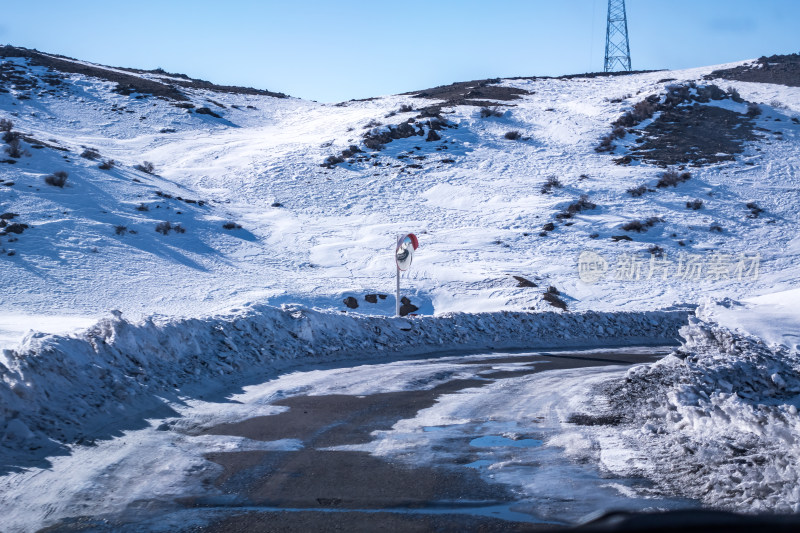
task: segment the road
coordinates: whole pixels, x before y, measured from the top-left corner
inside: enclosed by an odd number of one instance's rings
[[[592,511],[610,508],[674,508],[688,505],[660,494],[644,480],[616,479],[608,468],[621,452],[608,453],[607,439],[613,438],[615,419],[596,415],[603,410],[591,394],[592,386],[625,371],[632,364],[652,362],[669,351],[663,348],[633,348],[574,352],[494,353],[443,356],[290,372],[218,400],[193,400],[175,408],[177,416],[153,421],[150,428],[127,433],[92,447],[77,447],[70,456],[55,459],[51,470],[18,474],[3,502],[17,505],[15,515],[37,517],[26,525],[10,520],[22,532],[49,525],[48,531],[174,531],[233,532],[342,530],[349,531],[401,530],[406,531],[524,531],[549,529],[572,522]]]

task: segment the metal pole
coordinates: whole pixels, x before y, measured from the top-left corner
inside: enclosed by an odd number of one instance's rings
[[[400,270],[397,264],[397,257],[396,259],[397,251],[397,247],[399,243],[401,236],[397,236],[395,252],[396,272],[396,312],[395,316],[400,316]]]
[[[400,269],[396,268],[397,272],[396,279],[396,316],[400,316]]]

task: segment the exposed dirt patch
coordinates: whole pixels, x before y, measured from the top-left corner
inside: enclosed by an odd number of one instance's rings
[[[499,86],[501,79],[485,79],[463,82],[459,82],[448,85],[440,86],[429,89],[403,94],[410,94],[417,98],[437,99],[443,101],[444,105],[470,105],[477,106],[498,105],[491,100],[509,101],[518,99],[523,95],[532,94],[525,90],[516,88]]]
[[[9,63],[0,63],[0,92],[7,93],[12,89],[16,91],[27,91],[35,88],[39,85],[36,78],[28,75],[26,71],[16,65]],[[0,48],[0,54],[2,54],[2,48]]]
[[[607,77],[612,76],[614,77],[648,73],[664,71],[661,69],[657,69],[655,70],[634,70],[630,71],[600,72],[593,72],[577,74],[572,74],[555,77],[555,79],[567,79],[586,78]]]
[[[521,276],[515,275],[511,276],[518,282],[517,287],[537,287],[536,283]]]
[[[219,85],[205,80],[193,79],[186,77],[186,80],[168,80],[171,82],[183,87],[208,90],[218,92],[234,94],[257,95],[268,96],[276,98],[287,98],[288,95],[278,92],[247,87],[243,87],[224,85]]]
[[[768,57],[762,57],[751,64],[725,69],[716,70],[707,75],[705,79],[721,78],[740,81],[778,84],[796,87],[800,87],[800,54],[790,54],[788,55],[775,55]]]
[[[69,152],[69,149],[52,143],[39,140],[29,135],[23,134],[21,137],[24,141],[30,144],[32,148],[40,148],[44,147],[64,152]]]
[[[552,306],[561,309],[565,311],[567,310],[567,305],[561,297],[561,292],[557,290],[554,286],[550,286],[547,290],[542,296],[543,300],[547,302]]]
[[[20,223],[13,223],[5,225],[0,232],[0,236],[4,236],[10,234],[15,234],[19,235],[23,233],[27,229],[30,227],[28,224]]]
[[[368,150],[375,151],[383,150],[386,145],[396,140],[425,135],[427,130],[426,141],[433,142],[441,140],[441,136],[435,132],[448,128],[458,128],[457,124],[452,123],[441,116],[442,110],[440,106],[430,106],[421,109],[418,116],[396,125],[374,127],[362,135],[364,147]],[[333,168],[337,165],[346,162],[350,164],[367,161],[367,156],[358,155],[366,153],[355,145],[351,145],[339,154],[327,157],[320,165],[325,168]],[[421,163],[411,163],[406,166],[413,168],[423,168]],[[396,159],[406,159],[409,155],[399,154]],[[426,157],[418,155],[415,159],[422,161]],[[381,166],[376,161],[374,166]]]
[[[601,139],[595,150],[599,152],[614,152],[616,139],[623,139],[630,135],[637,137],[629,146],[630,153],[614,161],[620,164],[629,164],[635,160],[662,166],[688,164],[699,166],[734,160],[736,155],[743,152],[745,142],[758,139],[754,119],[759,113],[757,105],[750,103],[744,112],[737,112],[714,105],[712,101],[728,100],[740,104],[746,103],[735,90],[727,92],[715,85],[698,85],[692,82],[687,85],[668,85],[666,94],[661,97],[652,95],[638,103],[612,123],[612,131]],[[649,124],[642,128],[637,126],[650,118]]]
[[[684,164],[699,166],[735,160],[734,154],[742,153],[744,149],[744,142],[760,138],[753,132],[754,125],[753,120],[746,115],[718,107],[695,104],[691,106],[682,106],[663,112],[660,117],[642,130],[641,143],[630,148],[632,158],[661,166]]]
[[[198,108],[194,111],[198,114],[203,114],[215,117],[216,118],[222,118],[221,116],[207,107],[200,107],[202,108]]]
[[[442,100],[445,105],[458,105],[491,106],[498,104],[491,100],[512,101],[520,98],[524,95],[533,93],[522,89],[500,86],[501,78],[487,79],[453,83],[424,90],[405,93],[418,98],[425,98]],[[656,71],[642,70],[644,71],[616,72],[600,72],[576,74],[559,76],[554,78],[546,76],[520,77],[503,78],[511,80],[531,80],[589,78],[613,76],[622,76],[652,72]]]
[[[136,92],[173,100],[189,100],[186,96],[173,86],[145,79],[141,77],[78,62],[70,58],[42,53],[34,50],[10,46],[0,47],[0,57],[17,57],[28,58],[31,65],[42,66],[68,73],[80,74],[118,83],[115,91],[130,94]]]
[[[387,129],[375,128],[371,130],[363,135],[365,147],[371,150],[381,150],[385,144],[392,142],[394,140],[408,138],[417,135],[423,135],[424,131],[421,126],[413,122],[411,123],[405,122],[394,126],[388,126]],[[414,126],[418,126],[416,130]]]
[[[170,100],[185,101],[189,98],[177,87],[184,87],[240,94],[256,94],[284,98],[285,94],[249,88],[216,85],[206,81],[192,79],[182,74],[169,74],[159,70],[147,71],[115,67],[105,68],[100,65],[85,64],[68,57],[51,54],[46,54],[33,50],[7,45],[0,48],[0,57],[18,57],[27,58],[32,65],[42,66],[62,72],[86,75],[117,83],[116,92],[126,95],[136,93],[164,98]],[[165,76],[161,82],[135,75],[144,73]],[[11,81],[21,87],[23,82],[18,79],[19,75],[11,73]],[[61,81],[55,76],[51,76],[47,79],[52,79],[51,85]]]
[[[400,316],[406,316],[419,310],[419,307],[415,305],[406,297],[401,297],[401,305],[399,310]]]

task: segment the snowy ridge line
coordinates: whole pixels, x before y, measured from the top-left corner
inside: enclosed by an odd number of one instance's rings
[[[728,328],[712,321],[707,309],[701,306],[680,333],[686,340],[676,352],[655,363],[631,368],[621,382],[615,381],[602,387],[614,412],[625,420],[623,435],[639,459],[630,462],[618,472],[645,472],[664,487],[713,507],[749,512],[800,512],[800,419],[797,407],[800,390],[800,354],[780,344],[769,344],[757,336]]]
[[[688,311],[541,313],[509,312],[392,318],[321,312],[297,306],[271,307],[264,304],[205,319],[151,319],[135,324],[124,320],[118,310],[85,331],[68,336],[31,334],[14,350],[3,350],[0,369],[0,448],[15,449],[51,439],[51,444],[78,442],[97,432],[98,425],[123,425],[122,420],[164,401],[162,397],[178,398],[180,386],[220,382],[227,377],[287,367],[289,362],[308,363],[350,358],[419,355],[439,350],[496,348],[544,348],[675,343],[679,328],[686,323]]]

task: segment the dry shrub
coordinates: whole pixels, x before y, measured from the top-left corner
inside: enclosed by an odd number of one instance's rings
[[[640,233],[648,231],[646,230],[653,226],[657,223],[665,221],[659,217],[650,217],[643,222],[636,220],[631,221],[622,225],[621,229],[625,231],[635,231]]]
[[[79,155],[83,158],[91,160],[97,160],[100,156],[99,152],[95,149],[91,148],[87,148]]]
[[[751,117],[755,117],[760,115],[761,113],[761,109],[759,105],[753,102],[749,102],[747,105],[747,115]]]
[[[703,201],[699,199],[696,199],[691,201],[687,201],[686,204],[687,209],[698,210],[702,208],[703,206]]]
[[[626,193],[628,193],[633,197],[640,197],[644,195],[644,193],[648,191],[648,189],[646,185],[639,185],[639,186],[627,189]]]
[[[61,188],[63,188],[66,183],[68,176],[67,172],[61,171],[57,171],[52,174],[45,177],[45,181],[47,184]]]
[[[497,107],[482,107],[479,112],[479,116],[482,118],[497,117],[502,117],[504,113],[501,111],[499,111]]]
[[[12,158],[20,158],[23,154],[19,138],[15,137],[8,141],[8,145],[5,149],[6,153]]]
[[[149,174],[153,174],[153,173],[155,169],[154,164],[148,161],[143,161],[142,163],[135,166],[134,168],[142,172]]]
[[[610,152],[614,150],[615,146],[613,143],[615,137],[613,133],[609,133],[608,135],[601,137],[600,141],[597,147],[595,147],[595,151],[599,153]]]
[[[164,221],[156,225],[155,231],[166,235],[171,231],[175,231],[177,233],[185,233],[186,230],[179,224],[173,224],[168,221]]]
[[[683,182],[687,181],[691,178],[691,174],[687,172],[678,173],[680,172],[671,169],[666,171],[661,174],[656,185],[657,188],[665,188],[670,186],[674,187]]]
[[[563,187],[563,186],[556,176],[550,176],[545,183],[541,188],[541,193],[546,194],[550,193],[554,188],[559,188]]]

